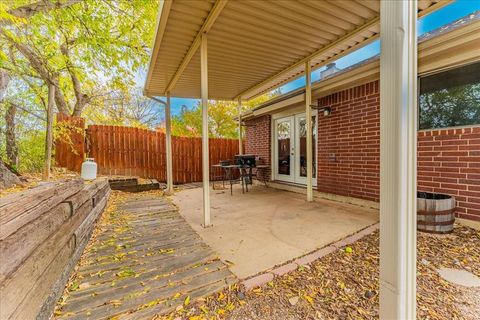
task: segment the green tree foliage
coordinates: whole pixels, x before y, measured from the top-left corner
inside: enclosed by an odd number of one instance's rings
[[[43,130],[27,130],[19,141],[19,157],[21,160],[19,163],[18,170],[21,172],[42,172],[43,168],[45,145],[45,134]]]
[[[21,172],[41,172],[43,167],[44,153],[45,146],[44,115],[41,105],[37,110],[37,105],[30,105],[21,105],[22,109],[17,110],[16,124],[15,128],[17,137],[19,163],[16,168]],[[0,157],[6,162],[6,141],[2,138],[0,141]],[[4,137],[5,133],[3,129],[7,127],[3,116],[0,119],[0,136]],[[7,107],[7,103],[0,103],[0,114],[4,115]],[[19,94],[19,99],[13,101],[22,101],[23,96]]]
[[[229,101],[209,101],[208,107],[209,115],[209,136],[212,138],[238,138],[238,123],[234,118],[238,113],[238,103]],[[200,101],[191,109],[184,107],[179,115],[172,117],[172,134],[177,136],[200,137],[202,132],[202,111]],[[242,110],[245,111],[251,109],[260,104],[280,94],[278,90],[275,92],[261,96],[246,102],[242,102]]]
[[[126,120],[122,124],[144,125],[140,121],[153,122],[151,111],[143,102],[135,103],[132,94],[135,84],[135,78],[145,67],[149,58],[149,48],[153,40],[153,34],[158,6],[158,0],[12,0],[0,1],[0,135],[0,158],[5,156],[4,122],[5,105],[14,103],[18,108],[16,119],[16,134],[18,138],[20,169],[36,169],[41,167],[42,158],[37,151],[42,151],[43,145],[48,84],[53,84],[55,88],[55,104],[58,112],[71,115],[92,117],[92,121],[100,118],[99,123],[115,123],[120,115],[108,109],[120,105],[111,103],[110,98],[115,95],[125,97]]]
[[[419,117],[419,129],[440,128],[480,124],[480,84],[474,83],[435,91],[422,94],[419,100],[419,106],[420,110]]]
[[[36,1],[17,0],[0,5],[0,22],[3,26],[0,30],[0,68],[12,77],[19,77],[35,86],[46,86],[49,82],[56,85],[55,101],[59,112],[81,115],[84,108],[101,92],[105,92],[105,87],[109,90],[124,90],[134,84],[135,71],[146,65],[149,55],[147,49],[152,41],[154,24],[158,2],[150,0],[55,0],[39,1],[40,7]]]

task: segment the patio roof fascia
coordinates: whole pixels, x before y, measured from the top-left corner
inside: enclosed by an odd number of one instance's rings
[[[272,82],[281,75],[297,67],[306,62],[314,59],[329,49],[328,47],[320,49],[316,52],[296,63],[290,67],[269,78],[249,89],[237,95],[239,97],[247,96],[249,100],[273,90],[291,81],[293,81],[305,75],[305,70],[289,78],[277,83],[266,89],[252,95],[248,95],[249,92],[254,91],[264,83]],[[331,57],[312,67],[312,71],[315,71],[331,62],[343,57],[354,51],[358,50],[374,41],[379,39],[380,34],[377,34],[364,41],[338,54]],[[336,42],[341,43],[347,41],[359,34],[366,29],[380,23],[380,17],[376,17],[369,22],[355,30],[353,30],[351,34],[344,35],[344,39],[337,40]],[[418,19],[437,10],[453,2],[453,0],[446,0],[444,1],[440,0],[440,1],[424,9],[421,9],[418,13]],[[332,46],[336,43],[333,43],[329,46]]]
[[[315,70],[334,60],[339,58],[379,38],[379,33],[370,36],[354,45],[345,44],[350,40],[360,35],[364,31],[373,27],[378,28],[379,24],[379,16],[377,16],[336,40],[312,53],[279,72],[259,82],[246,90],[239,92],[234,97],[221,97],[211,96],[210,99],[227,100],[237,100],[240,98],[245,101],[274,89],[285,83],[296,79],[304,75],[304,69],[284,79],[277,79],[282,75],[287,74],[293,70],[297,69],[303,65],[309,60],[312,62],[312,70]],[[221,16],[223,9],[229,0],[217,0],[214,4],[203,24],[196,34],[195,39],[192,43],[173,76],[169,80],[164,92],[158,92],[149,88],[154,71],[159,49],[161,45],[173,1],[164,0],[160,4],[161,8],[159,13],[158,26],[156,32],[155,40],[144,88],[145,95],[166,95],[166,91],[171,91],[187,69],[191,61],[198,49],[199,42],[198,40],[201,33],[207,31],[212,28],[217,18]],[[452,2],[454,0],[420,0],[418,16],[420,17],[432,12]],[[332,48],[338,48],[347,47],[347,49],[335,49],[341,51],[319,63],[315,61],[315,58]],[[269,87],[254,93],[254,91],[263,85],[269,83],[269,81],[273,83]],[[189,98],[201,98],[195,94],[188,94]]]
[[[347,41],[357,36],[366,30],[378,24],[380,20],[380,17],[376,17],[373,19],[339,39],[325,47],[320,49],[278,73],[246,90],[238,94],[234,99],[241,97],[245,97],[249,100],[259,96],[265,93],[273,90],[288,82],[289,82],[297,79],[306,74],[304,70],[297,74],[273,85],[263,90],[255,92],[260,88],[266,84],[273,82],[276,78],[297,68],[312,60],[338,45]],[[360,43],[345,50],[338,54],[315,65],[312,69],[312,72],[326,65],[332,61],[340,58],[352,52],[357,50],[374,41],[380,38],[378,33]],[[254,94],[250,93],[254,92]]]
[[[205,33],[208,33],[228,1],[229,0],[217,0],[212,9],[209,13],[206,19],[201,28],[197,34],[192,44],[188,50],[185,56],[177,70],[168,84],[166,88],[166,92],[170,92],[174,87],[180,78],[182,74],[187,67],[193,57],[200,47],[202,35]]]
[[[148,64],[147,75],[144,85],[143,94],[147,97],[152,97],[147,90],[147,85],[151,80],[153,73],[153,67],[157,59],[160,46],[167,24],[168,18],[172,5],[172,1],[166,0],[160,0],[159,5],[159,12],[157,16],[152,54],[150,55],[150,59]]]
[[[480,47],[480,11],[478,11],[467,20],[463,19],[458,20],[449,25],[440,28],[430,33],[419,38],[418,53],[419,61],[418,70],[419,76],[437,72],[461,65],[480,61],[480,56],[475,49]],[[344,90],[362,84],[379,79],[380,71],[380,56],[379,54],[335,73],[328,77],[312,83],[312,97],[319,98],[340,90]],[[246,120],[282,109],[286,107],[283,101],[289,100],[296,96],[300,96],[305,92],[305,88],[301,87],[292,91],[271,99],[242,114],[242,119]],[[442,59],[429,59],[432,55],[446,57]],[[459,50],[460,46],[464,50]],[[455,43],[452,47],[451,43]]]

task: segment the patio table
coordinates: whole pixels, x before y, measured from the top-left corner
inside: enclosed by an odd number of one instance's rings
[[[264,183],[265,187],[268,187],[267,182],[265,176],[265,171],[269,169],[269,165],[259,165],[253,166],[247,165],[231,164],[227,165],[217,164],[213,164],[212,167],[212,171],[214,170],[223,169],[222,175],[214,177],[220,177],[222,180],[223,187],[225,187],[225,181],[229,181],[230,187],[231,195],[233,195],[233,184],[237,183],[241,183],[242,187],[242,193],[248,192],[248,185],[252,184],[254,176],[258,180]],[[237,169],[239,172],[239,178],[235,178],[235,172]],[[213,188],[215,191],[215,179],[212,183]]]
[[[244,193],[244,181],[242,173],[241,166],[239,165],[230,165],[214,164],[216,165],[212,165],[213,170],[223,169],[222,180],[223,186],[225,185],[225,181],[229,181],[230,187],[231,195],[233,195],[233,184],[237,183],[241,183],[242,185],[242,193]],[[239,170],[240,175],[239,179],[235,178],[234,172],[235,170]],[[212,181],[212,186],[214,190],[215,188],[215,183],[216,182]]]

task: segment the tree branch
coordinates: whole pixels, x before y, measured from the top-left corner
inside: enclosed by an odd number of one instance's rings
[[[68,39],[66,39],[66,43],[62,44],[60,48],[61,52],[67,59],[66,66],[72,82],[73,87],[76,100],[75,107],[74,105],[72,116],[80,116],[86,104],[88,104],[91,98],[86,94],[82,92],[81,83],[76,74],[73,66],[70,59],[68,48]]]
[[[22,18],[27,19],[38,13],[44,13],[49,11],[53,9],[59,9],[71,6],[77,3],[84,1],[85,0],[66,0],[48,1],[42,0],[27,5],[21,6],[17,8],[9,10],[8,13],[18,18]],[[4,20],[0,22],[3,24],[6,21]]]
[[[59,112],[61,113],[68,114],[68,105],[64,96],[61,89],[60,90],[57,76],[54,75],[37,55],[25,45],[16,41],[10,37],[7,33],[0,29],[0,34],[12,44],[30,63],[32,67],[40,76],[46,83],[52,83],[59,90],[55,90],[55,101]]]

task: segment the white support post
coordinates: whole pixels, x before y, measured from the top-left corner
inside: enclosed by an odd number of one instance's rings
[[[238,98],[238,125],[239,143],[239,154],[242,155],[243,153],[243,148],[242,131],[242,124],[241,126],[242,120],[241,116],[242,110],[242,102],[241,98],[242,97]]]
[[[311,102],[312,104],[311,91],[311,70],[310,61],[305,62],[305,94],[306,132],[306,152],[307,178],[306,176],[307,184],[307,201],[309,202],[313,201],[313,185],[312,181],[313,175],[312,161],[313,157],[312,146],[312,115]]]
[[[202,108],[202,162],[203,184],[203,212],[204,216],[203,223],[203,227],[208,227],[211,225],[210,214],[210,205],[209,182],[209,141],[208,118],[208,69],[207,46],[207,34],[203,32],[201,39],[201,44],[200,48],[201,52],[201,86]]]
[[[417,38],[416,34],[417,14],[417,1],[402,0],[404,1],[381,1],[380,6],[381,19],[380,122],[380,319],[416,319],[416,165],[417,103]]]
[[[166,169],[167,177],[167,183],[166,194],[173,194],[173,173],[172,150],[171,127],[171,111],[170,92],[167,92],[165,108],[166,135],[166,163],[167,171]]]

